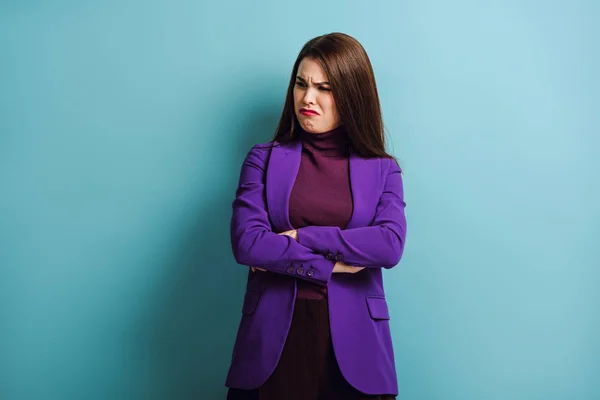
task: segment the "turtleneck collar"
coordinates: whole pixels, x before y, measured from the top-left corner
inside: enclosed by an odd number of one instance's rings
[[[303,149],[308,151],[315,155],[319,155],[327,157],[333,157],[340,156],[344,157],[349,155],[349,151],[347,131],[342,125],[332,130],[322,133],[315,134],[304,131],[302,128],[298,127],[298,136],[303,145]]]

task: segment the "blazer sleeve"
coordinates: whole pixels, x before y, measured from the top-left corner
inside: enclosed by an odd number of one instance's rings
[[[265,188],[265,176],[267,161],[270,151],[270,146],[255,145],[246,156],[241,169],[240,177],[235,199],[232,206],[232,217],[230,227],[230,232],[232,248],[235,259],[239,264],[263,268],[271,272],[288,275],[307,280],[322,285],[328,285],[335,263],[309,248],[300,244],[293,238],[272,232],[267,210]]]
[[[373,222],[370,226],[344,230],[337,227],[321,226],[310,226],[298,229],[298,239],[299,243],[315,251],[325,254],[327,259],[334,259],[353,266],[391,268],[398,264],[403,253],[406,234],[405,201],[404,202],[403,184],[400,167],[394,160],[389,159],[389,166],[385,181],[383,192],[379,200]]]

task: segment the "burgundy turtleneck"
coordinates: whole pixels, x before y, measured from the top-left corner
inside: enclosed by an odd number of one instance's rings
[[[351,218],[353,207],[349,175],[349,148],[347,134],[343,126],[327,132],[318,134],[309,133],[301,129],[298,130],[298,139],[302,141],[302,150],[300,166],[290,197],[289,207],[290,221],[294,229],[299,229],[306,226],[336,226],[343,230]],[[325,298],[326,288],[303,280],[298,280],[297,298]]]

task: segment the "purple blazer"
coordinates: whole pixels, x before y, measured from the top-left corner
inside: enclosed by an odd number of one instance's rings
[[[298,240],[277,233],[293,229],[289,220],[289,200],[301,158],[301,142],[295,141],[284,145],[267,143],[253,146],[243,163],[231,221],[231,237],[233,253],[238,264],[265,268],[268,272],[255,273],[249,272],[241,319],[226,383],[229,388],[252,389],[260,387],[275,369],[286,340],[293,313],[296,291],[296,279],[304,279],[328,287],[331,337],[341,372],[351,385],[365,394],[397,394],[398,390],[388,312],[382,277],[382,268],[391,268],[398,264],[403,252],[406,232],[405,206],[401,170],[394,160],[383,158],[364,159],[351,152],[349,163],[354,210],[346,230],[325,226],[311,226],[298,229]],[[367,267],[356,274],[332,273],[336,258],[349,265]]]

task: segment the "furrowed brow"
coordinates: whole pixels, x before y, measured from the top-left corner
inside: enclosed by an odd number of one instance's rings
[[[322,81],[324,82],[313,82],[313,84],[317,86],[322,85],[329,85],[331,84],[327,81]],[[305,83],[306,83],[306,81],[303,77],[299,76],[296,77],[296,78],[301,81]]]

